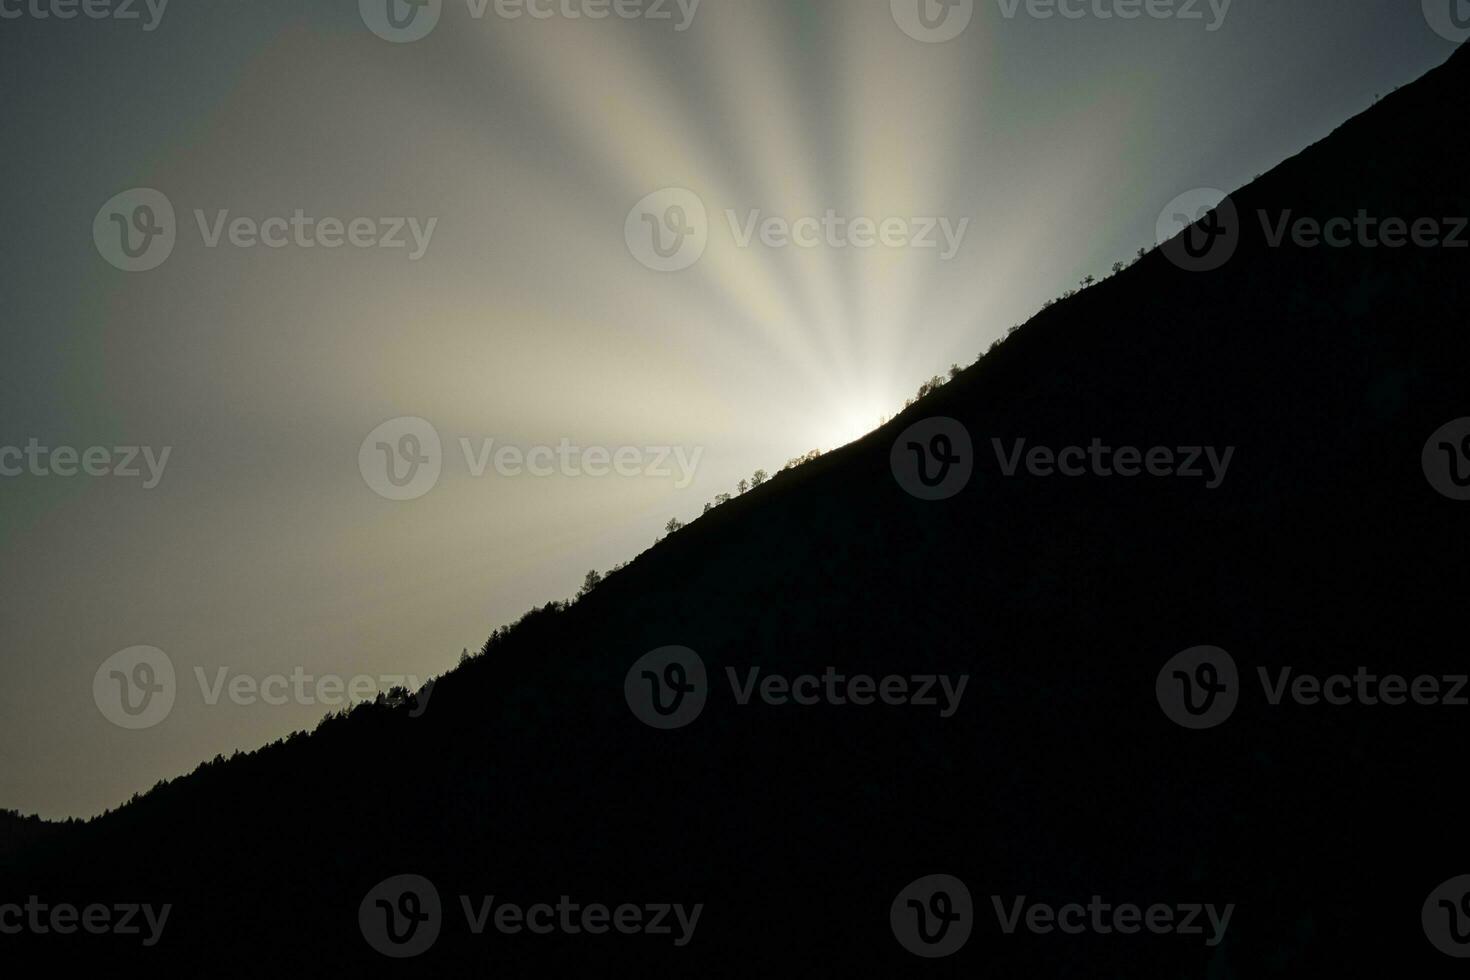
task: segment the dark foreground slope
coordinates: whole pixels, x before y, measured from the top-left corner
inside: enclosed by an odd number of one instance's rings
[[[673,536],[564,613],[541,615],[438,684],[423,715],[370,707],[305,737],[175,782],[97,823],[36,836],[4,865],[0,901],[172,903],[162,941],[146,950],[135,937],[0,936],[0,949],[212,975],[406,974],[675,971],[680,975],[948,975],[1214,978],[1279,976],[1446,975],[1461,965],[1430,946],[1420,916],[1431,889],[1470,870],[1460,797],[1469,706],[1269,704],[1256,670],[1446,676],[1470,671],[1463,640],[1470,505],[1436,493],[1421,467],[1421,450],[1435,429],[1470,412],[1466,250],[1267,247],[1256,215],[1446,217],[1470,214],[1463,141],[1470,54],[1464,53],[1234,196],[1244,231],[1238,253],[1216,272],[1185,273],[1159,253],[1034,319],[995,353],[881,431],[740,498]],[[737,706],[724,670],[970,676],[957,712],[917,706]],[[1236,447],[1224,484],[1211,491],[1199,479],[1003,476],[990,441],[1084,447],[1096,436],[1111,446]],[[673,936],[470,933],[460,896],[502,903],[704,904],[692,942],[676,948]],[[1002,931],[991,896],[1003,902],[1235,905],[1226,935],[1071,934]],[[624,675],[643,654],[672,643],[696,650],[710,673],[708,705],[690,726],[663,732],[639,722],[624,699]],[[930,415],[959,420],[975,440],[975,476],[957,497],[928,503],[903,491],[889,468],[898,433]],[[1235,714],[1211,730],[1185,730],[1162,711],[1154,683],[1170,656],[1203,643],[1229,650],[1241,670]],[[910,881],[939,872],[962,879],[973,897],[968,944],[947,959],[919,960],[894,938],[889,906]],[[402,873],[428,878],[443,902],[438,940],[420,956],[395,961],[372,950],[359,924],[359,904],[381,880]]]

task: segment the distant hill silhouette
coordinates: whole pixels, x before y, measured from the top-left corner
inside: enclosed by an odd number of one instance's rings
[[[1226,977],[1445,975],[1460,965],[1429,945],[1419,913],[1432,888],[1470,870],[1459,796],[1469,707],[1269,705],[1255,672],[1463,674],[1470,506],[1435,493],[1420,466],[1426,439],[1448,421],[1470,415],[1470,261],[1453,248],[1269,247],[1256,215],[1454,217],[1470,214],[1464,135],[1470,55],[1463,51],[1232,196],[1243,231],[1237,254],[1215,272],[1184,272],[1161,250],[1034,318],[995,351],[867,438],[783,474],[697,519],[566,608],[536,612],[437,683],[424,714],[370,704],[304,735],[178,778],[98,821],[22,832],[13,817],[0,821],[0,901],[172,903],[164,939],[144,950],[134,937],[0,936],[0,949],[216,976],[379,974],[526,976],[646,972],[672,975]],[[1003,933],[990,896],[1060,905],[1099,896],[1109,903],[1234,903],[1233,920],[1218,946],[1190,936]],[[970,675],[954,716],[915,706],[737,706],[725,670],[821,674],[829,665],[847,675]],[[1113,446],[1236,447],[1226,479],[1213,491],[1195,479],[1003,476],[990,443],[1085,447],[1096,436]],[[652,935],[469,934],[459,895],[519,903],[704,904],[692,943]],[[925,961],[905,950],[890,927],[890,907],[907,884],[933,873],[957,876],[973,895],[973,934],[953,957]],[[1224,648],[1240,667],[1240,703],[1224,725],[1192,732],[1165,716],[1154,685],[1169,658],[1199,644]],[[443,929],[430,950],[411,960],[385,958],[364,939],[358,911],[379,881],[405,873],[432,880],[443,902]],[[661,731],[634,717],[623,688],[634,661],[669,644],[696,650],[709,672],[709,702],[687,727]],[[926,502],[902,489],[889,464],[899,434],[931,416],[957,419],[974,440],[974,476],[956,497]]]

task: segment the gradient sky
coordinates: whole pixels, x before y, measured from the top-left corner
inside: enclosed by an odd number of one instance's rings
[[[465,0],[446,0],[436,29],[417,43],[391,44],[368,31],[353,0],[173,0],[154,31],[137,22],[0,18],[0,173],[7,233],[0,238],[4,357],[0,361],[0,445],[172,447],[160,485],[116,477],[0,476],[0,621],[8,683],[0,686],[0,806],[50,816],[91,815],[205,759],[313,725],[332,705],[207,703],[193,674],[436,675],[530,606],[573,594],[586,570],[629,559],[650,545],[670,516],[688,519],[742,477],[815,447],[832,449],[894,413],[925,378],[975,355],[1050,298],[1152,242],[1160,208],[1189,188],[1240,186],[1451,54],[1413,0],[1235,0],[1217,31],[1206,20],[1006,17],[998,0],[979,0],[966,32],[944,44],[921,43],[900,31],[887,0],[704,0],[685,32],[667,21],[471,18]],[[427,252],[415,262],[403,250],[204,247],[193,213],[288,217],[298,208],[313,216],[438,218]],[[723,214],[822,215],[829,207],[845,217],[970,219],[960,252],[947,262],[933,250],[738,247]],[[661,476],[472,476],[458,439],[505,446],[667,446],[702,452],[692,484]],[[638,264],[624,238],[625,218],[642,197],[666,187],[689,188],[709,207],[709,248],[692,269],[661,274]],[[137,186],[161,190],[177,209],[178,245],[160,268],[128,274],[106,263],[92,241],[93,218],[113,195]],[[165,650],[179,673],[173,712],[146,731],[115,727],[93,703],[93,675],[111,654],[139,644]],[[433,490],[413,501],[388,501],[364,480],[358,448],[379,423],[405,415],[426,418],[443,440],[443,471]],[[0,9],[26,10],[37,0],[0,0]]]

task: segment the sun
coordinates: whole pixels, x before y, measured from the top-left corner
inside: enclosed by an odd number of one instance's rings
[[[842,405],[834,412],[823,433],[825,449],[836,449],[858,440],[876,429],[894,414],[894,409],[875,399],[858,399]]]

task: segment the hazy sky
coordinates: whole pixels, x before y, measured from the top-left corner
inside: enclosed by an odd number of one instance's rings
[[[617,0],[626,17],[567,17],[616,8],[596,0],[536,0],[544,19],[463,0],[397,5],[394,29],[384,1],[190,0],[133,4],[138,20],[45,17],[53,0],[0,0],[0,174],[7,234],[0,236],[0,529],[6,682],[0,689],[0,806],[54,817],[92,814],[205,759],[310,726],[337,703],[316,701],[317,678],[439,673],[530,606],[573,594],[586,570],[628,559],[751,471],[856,437],[953,361],[965,363],[1049,298],[1152,242],[1160,208],[1192,187],[1235,188],[1451,54],[1415,0],[1235,0],[1186,2],[1199,17],[1103,18],[1128,0],[1070,0],[1077,17],[1038,17],[1006,0],[961,4],[934,30],[965,29],[944,43],[929,43],[914,0],[702,0]],[[171,711],[114,722],[99,705],[115,682],[162,683],[116,653],[141,645],[162,650],[177,677]],[[265,686],[272,704],[229,689],[237,674]],[[776,217],[809,247],[785,246]]]

